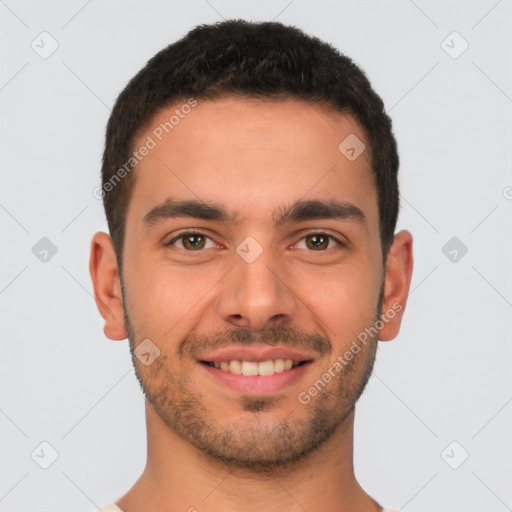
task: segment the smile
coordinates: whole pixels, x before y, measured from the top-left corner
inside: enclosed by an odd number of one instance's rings
[[[285,359],[279,358],[277,359],[271,359],[261,362],[249,361],[245,360],[243,361],[234,359],[229,361],[200,361],[203,363],[226,372],[229,372],[236,375],[253,376],[269,376],[275,373],[280,373],[289,370],[307,362],[308,361],[297,361],[290,359]]]
[[[214,362],[210,361],[199,361],[199,367],[205,371],[209,381],[208,386],[212,385],[246,395],[259,396],[269,395],[284,391],[304,377],[313,364],[314,360],[298,361],[287,359],[275,359],[257,362],[244,360],[235,360]]]

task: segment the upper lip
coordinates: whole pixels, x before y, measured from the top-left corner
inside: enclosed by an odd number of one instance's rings
[[[201,361],[218,362],[235,360],[261,362],[273,359],[291,359],[299,362],[314,359],[311,356],[285,347],[255,346],[241,346],[232,345],[203,355],[197,359]]]

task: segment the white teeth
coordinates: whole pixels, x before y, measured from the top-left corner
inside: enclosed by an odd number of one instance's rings
[[[274,359],[260,362],[233,360],[229,361],[215,362],[213,364],[215,368],[219,368],[224,371],[239,375],[252,376],[268,376],[288,370],[299,365],[299,362],[291,359]]]
[[[229,362],[229,371],[232,373],[240,375],[242,372],[242,365],[240,361],[236,360],[233,360]]]
[[[284,369],[284,360],[282,359],[277,359],[275,360],[274,361],[274,371],[275,373],[279,373],[283,371]]]
[[[256,362],[243,361],[241,367],[242,365],[242,375],[251,376],[259,375],[258,374],[258,363]]]
[[[258,363],[258,374],[264,376],[268,375],[272,375],[274,372],[274,363],[271,359],[267,361]]]

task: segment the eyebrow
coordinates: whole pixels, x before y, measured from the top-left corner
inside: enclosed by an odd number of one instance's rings
[[[333,199],[317,200],[299,200],[290,205],[278,208],[272,215],[274,227],[278,227],[285,224],[317,219],[330,219],[356,221],[366,226],[367,219],[362,210],[356,206],[347,202]],[[222,205],[198,200],[177,200],[169,197],[162,203],[151,209],[143,218],[143,223],[148,229],[167,219],[174,218],[190,218],[235,223],[239,221],[239,216],[223,207]]]

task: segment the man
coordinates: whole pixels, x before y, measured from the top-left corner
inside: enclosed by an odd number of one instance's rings
[[[281,24],[230,20],[214,25],[197,27],[181,40],[158,53],[129,83],[117,100],[108,123],[102,173],[102,192],[110,233],[96,233],[92,241],[90,267],[98,308],[105,321],[104,334],[113,341],[129,338],[134,367],[146,399],[148,443],[147,464],[141,477],[123,497],[102,511],[144,512],[165,511],[299,511],[376,512],[384,509],[358,485],[353,469],[353,430],[355,405],[371,374],[378,342],[396,338],[406,303],[413,266],[411,233],[404,231],[394,234],[399,206],[397,175],[399,159],[389,117],[363,72],[352,61],[324,42]]]

